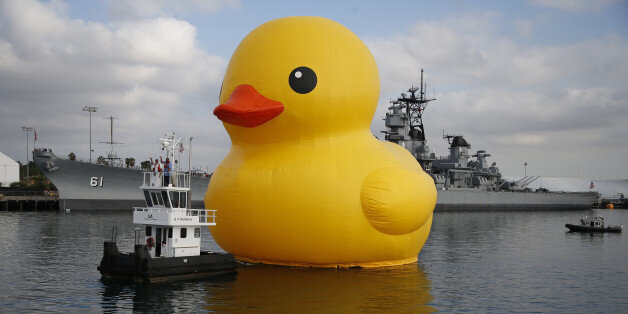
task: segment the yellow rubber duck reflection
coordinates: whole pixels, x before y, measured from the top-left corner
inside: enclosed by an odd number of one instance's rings
[[[338,312],[351,313],[360,311],[393,312],[427,312],[436,311],[428,303],[433,299],[430,293],[430,282],[418,264],[412,264],[386,268],[368,269],[340,269],[296,268],[262,265],[239,267],[237,278],[233,283],[224,284],[220,289],[214,289],[207,295],[206,306],[207,311],[219,311],[258,310],[271,313],[310,312]]]
[[[260,26],[244,38],[232,56],[224,78],[219,105],[213,112],[223,123],[232,140],[231,150],[214,172],[205,197],[206,208],[218,210],[217,225],[210,228],[213,237],[222,248],[244,261],[288,265],[335,267],[400,265],[414,262],[429,234],[436,197],[435,185],[408,151],[395,144],[378,141],[369,129],[379,98],[379,77],[375,60],[366,46],[355,34],[336,22],[321,17],[290,17],[271,21]]]

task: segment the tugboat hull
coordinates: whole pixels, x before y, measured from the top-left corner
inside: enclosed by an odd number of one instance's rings
[[[156,282],[195,278],[203,278],[236,273],[237,264],[232,254],[225,253],[201,252],[201,255],[196,256],[158,258],[151,258],[150,254],[146,245],[142,245],[136,244],[133,253],[120,253],[115,242],[104,241],[104,254],[98,269],[104,278],[125,278],[145,282]]]
[[[582,225],[566,224],[565,227],[568,228],[570,232],[609,232],[618,233],[622,232],[623,227],[619,226],[600,227],[596,227],[586,226]]]

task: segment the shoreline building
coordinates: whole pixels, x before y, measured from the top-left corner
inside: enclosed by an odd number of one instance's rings
[[[19,181],[19,164],[15,161],[0,151],[0,183],[4,186],[9,186],[11,183]]]

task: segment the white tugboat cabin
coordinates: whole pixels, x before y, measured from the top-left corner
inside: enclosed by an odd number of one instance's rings
[[[216,210],[196,209],[189,208],[190,176],[185,173],[170,172],[171,181],[168,186],[162,186],[164,173],[153,173],[145,172],[143,184],[140,188],[143,192],[146,202],[146,207],[134,207],[133,218],[133,224],[145,225],[145,242],[149,250],[151,257],[171,257],[194,256],[200,255],[201,235],[201,227],[215,225]]]

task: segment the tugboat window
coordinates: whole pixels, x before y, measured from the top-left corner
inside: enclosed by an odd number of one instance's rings
[[[187,228],[181,228],[180,231],[180,238],[186,238],[187,236]]]
[[[164,203],[166,208],[170,208],[171,206],[170,207],[170,202],[168,197],[168,193],[165,191],[161,191],[161,194],[164,200]]]
[[[170,198],[172,203],[172,207],[175,208],[179,208],[179,192],[170,192]]]
[[[180,192],[180,198],[181,208],[187,208],[186,201],[187,203],[187,193],[185,192]]]
[[[152,204],[150,194],[148,191],[144,191],[144,192],[146,203],[148,207],[152,207]]]
[[[163,199],[160,193],[156,193],[157,198],[159,206],[160,205],[164,205],[163,200]]]
[[[150,193],[152,200],[152,204],[154,205],[158,205],[158,203],[155,193]]]
[[[151,226],[146,226],[146,231],[145,229],[146,236],[151,236],[152,234],[152,230]]]
[[[200,228],[195,228],[194,233],[194,237],[196,238],[200,238]]]

